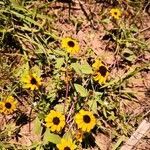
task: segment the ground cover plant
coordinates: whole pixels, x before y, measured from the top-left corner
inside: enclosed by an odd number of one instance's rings
[[[1,0],[0,3],[0,149],[5,150],[49,150],[54,149],[63,150],[88,149],[115,150],[120,148],[136,129],[141,121],[145,118],[149,117],[150,101],[150,18],[150,3],[146,0],[61,0]],[[149,149],[150,144],[146,143],[142,149]]]

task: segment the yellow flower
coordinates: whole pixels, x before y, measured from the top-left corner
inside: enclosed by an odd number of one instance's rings
[[[52,132],[57,131],[58,132],[63,129],[63,128],[65,125],[65,116],[63,115],[59,112],[53,110],[52,109],[48,115],[47,115],[45,119],[46,125]]]
[[[30,88],[31,90],[35,90],[39,89],[39,85],[40,87],[42,83],[41,82],[42,79],[39,77],[37,77],[39,76],[34,73],[33,74],[29,73],[28,74],[24,74],[21,79],[21,81],[23,84],[23,88]]]
[[[77,130],[74,134],[75,138],[77,141],[82,142],[82,140],[84,136],[84,135],[83,131],[79,130]]]
[[[122,14],[120,10],[116,8],[114,8],[110,10],[110,12],[111,16],[115,18],[116,19],[120,19],[120,18]]]
[[[99,60],[96,60],[93,64],[92,66],[94,71],[93,77],[94,75],[94,80],[99,82],[99,84],[104,84],[105,83],[107,78],[109,74],[107,67]]]
[[[72,139],[66,139],[62,138],[60,143],[56,145],[58,149],[59,150],[75,150],[77,146],[73,143]]]
[[[82,130],[83,131],[88,132],[92,129],[93,129],[96,123],[96,119],[93,114],[92,112],[83,110],[80,110],[78,114],[75,115],[75,121],[77,124],[78,128]]]
[[[80,48],[78,42],[75,40],[71,38],[67,37],[68,38],[63,38],[61,42],[61,43],[62,48],[65,48],[67,52],[71,54],[75,54],[79,52]]]
[[[5,103],[1,101],[0,104],[0,113],[3,113],[3,111],[4,113]]]
[[[10,96],[9,95],[6,99],[1,102],[0,103],[0,112],[5,114],[9,114],[13,113],[16,109],[17,103],[18,102],[14,100],[14,97]]]

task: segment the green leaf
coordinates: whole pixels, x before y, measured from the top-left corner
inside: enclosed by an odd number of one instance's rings
[[[124,135],[120,137],[115,145],[113,145],[112,150],[114,150],[118,149],[118,148],[121,144],[124,140],[125,142],[125,136]]]
[[[80,64],[76,62],[77,63],[72,63],[71,66],[75,71],[76,73],[80,75],[80,73],[81,75]]]
[[[59,50],[53,50],[53,52],[60,56],[67,56],[67,53],[65,51]]]
[[[31,72],[37,74],[35,75],[41,76],[41,72],[42,73],[40,68],[38,67],[40,66],[35,65],[35,66],[31,68]]]
[[[125,59],[131,62],[132,60],[133,62],[136,58],[135,54],[129,49],[125,49],[122,53],[122,54],[124,58]]]
[[[82,73],[87,74],[92,74],[93,72],[91,66],[87,63],[80,66],[80,68]]]
[[[16,16],[17,17],[22,19],[23,20],[38,26],[40,27],[42,25],[31,18],[22,14],[19,13],[12,10],[10,10],[10,13]]]
[[[45,149],[41,147],[41,145],[38,146],[38,148],[37,146],[35,150],[43,150]]]
[[[59,135],[52,133],[50,133],[50,129],[48,128],[47,128],[44,134],[43,141],[43,143],[44,145],[48,143],[48,142],[52,142],[52,143],[56,144],[60,143],[61,137]]]
[[[107,24],[110,23],[110,19],[104,19],[100,22]]]
[[[85,74],[92,74],[93,72],[91,66],[87,63],[86,63],[82,65],[77,62],[76,63],[72,63],[71,66],[75,71],[77,74],[81,75],[82,73]]]
[[[40,135],[42,131],[42,128],[41,123],[38,117],[36,117],[36,119],[34,121],[34,133],[38,135]]]
[[[111,115],[108,117],[108,120],[110,120],[114,121],[116,118],[115,114],[113,113],[115,112],[111,112],[107,111],[109,112],[107,113]]]
[[[79,96],[84,97],[88,96],[88,91],[82,86],[78,84],[74,84],[76,91],[81,95]]]
[[[64,111],[64,105],[62,104],[58,104],[54,107],[55,109],[55,110],[60,112],[63,113]]]
[[[72,135],[71,131],[67,132],[63,135],[64,140],[65,139],[72,139]]]
[[[14,71],[14,76],[17,77],[24,75],[22,74],[28,73],[29,69],[29,67],[28,63],[23,64],[22,66],[20,66],[15,70]]]
[[[13,5],[18,5],[18,1],[14,0],[10,0],[10,1],[12,4]]]
[[[61,66],[62,66],[64,62],[64,58],[57,58],[56,61],[55,67],[57,68],[61,68]]]
[[[93,112],[93,113],[97,113],[97,101],[95,100],[89,100],[88,103],[89,106]]]
[[[138,29],[136,25],[131,25],[130,30],[133,32],[138,32]]]
[[[107,118],[106,108],[104,106],[103,109],[102,109],[104,117]]]

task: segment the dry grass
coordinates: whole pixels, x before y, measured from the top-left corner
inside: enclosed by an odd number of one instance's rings
[[[149,117],[150,101],[150,26],[150,3],[145,0],[125,0],[127,1],[119,0],[90,0],[86,1],[75,0],[67,2],[64,0],[47,0],[43,1],[39,0],[3,0],[0,3],[0,97],[1,102],[7,95],[12,95],[18,103],[16,111],[9,115],[0,114],[0,150],[10,149],[15,150],[45,150],[56,149],[56,145],[60,142],[59,138],[66,136],[73,139],[79,149],[87,149],[118,150],[137,128],[142,119]],[[74,115],[81,109],[85,109],[93,112],[97,120],[96,126],[88,133],[85,133],[82,142],[77,141],[72,133],[78,131],[77,127],[73,120]],[[44,120],[49,111],[53,109],[62,112],[68,121],[65,126],[64,130],[58,133],[47,132]],[[37,90],[25,89],[20,81],[21,76],[29,69],[39,73],[42,79],[42,86]],[[109,70],[109,75],[106,83],[101,85],[94,81],[92,72],[93,68],[90,60],[94,61],[98,59],[102,60]],[[71,37],[77,40],[80,46],[80,50],[78,54],[69,56],[61,46],[61,40],[66,37]],[[119,20],[114,19],[110,14],[111,8],[119,8],[122,14]],[[140,143],[135,149],[141,149],[145,150],[149,148],[149,138],[147,138],[144,145]],[[81,87],[76,88],[74,84],[79,84]]]

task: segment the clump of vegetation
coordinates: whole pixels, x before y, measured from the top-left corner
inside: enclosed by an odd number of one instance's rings
[[[141,0],[131,1],[116,0],[98,1],[66,1],[14,0],[6,0],[0,2],[0,68],[0,123],[0,149],[14,149],[46,150],[55,149],[64,150],[87,149],[94,149],[101,148],[99,142],[99,135],[104,134],[110,142],[108,147],[114,150],[119,148],[123,143],[133,132],[144,117],[149,106],[144,107],[140,113],[136,113],[130,109],[130,105],[137,107],[137,105],[142,103],[134,91],[130,79],[137,77],[141,73],[148,75],[150,67],[148,55],[150,54],[147,35],[144,34],[150,27],[141,28],[142,21],[145,17],[149,17],[147,11],[149,3]],[[93,44],[94,39],[100,32],[104,32],[102,38],[96,39],[104,46],[101,50],[97,42]],[[26,141],[20,142],[25,135],[22,133],[23,127],[26,127],[25,132],[29,132],[28,139],[30,139],[27,145]],[[145,86],[143,94],[150,90]],[[99,53],[91,46],[98,47]],[[104,51],[106,55],[100,55]],[[88,38],[93,37],[93,41]],[[112,61],[110,54],[114,58]],[[82,33],[79,37],[80,32]],[[145,81],[141,78],[140,80]]]

